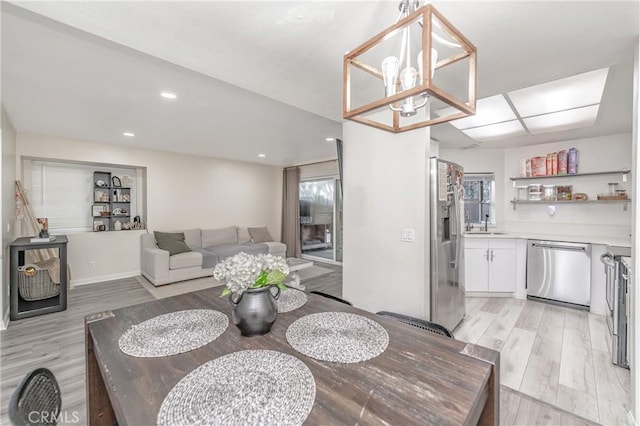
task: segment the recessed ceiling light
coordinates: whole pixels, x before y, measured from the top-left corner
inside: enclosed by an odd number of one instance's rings
[[[262,154],[258,154],[259,157],[264,158],[266,157],[266,154],[260,153]]]
[[[608,67],[592,71],[509,92],[508,95],[518,113],[524,118],[597,104],[601,101],[609,69]]]
[[[123,136],[130,137],[134,137],[135,135],[134,133],[130,132],[123,132]]]
[[[328,142],[334,142],[335,140],[336,139],[332,137],[329,137],[325,138],[325,141]]]
[[[170,92],[161,92],[160,94],[163,98],[170,99],[176,99],[177,97],[178,96],[174,93]]]

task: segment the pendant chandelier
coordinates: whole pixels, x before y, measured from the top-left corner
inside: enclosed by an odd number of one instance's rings
[[[476,98],[476,48],[430,4],[419,8],[418,0],[402,0],[399,6],[400,14],[393,25],[344,55],[343,102],[343,118],[351,120],[396,133],[441,123],[475,114]],[[418,114],[419,108],[428,107],[432,101],[436,102],[439,110],[453,111],[446,115],[431,118],[429,114]],[[384,98],[371,98],[371,93],[384,93]],[[451,87],[444,87],[447,81]]]

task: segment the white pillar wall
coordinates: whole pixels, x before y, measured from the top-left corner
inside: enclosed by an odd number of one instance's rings
[[[640,119],[640,102],[639,98],[640,82],[640,72],[639,68],[640,54],[640,40],[637,40],[634,55],[634,61],[633,82],[634,86],[633,97],[632,157],[633,161],[632,172],[632,219],[632,260],[631,316],[631,348],[629,356],[631,373],[631,414],[636,425],[640,424],[640,321],[640,316],[637,311],[640,307],[640,290],[638,286],[640,273],[640,261],[637,249],[640,243],[640,216],[638,212],[638,200],[640,200],[640,188],[638,184],[638,174],[640,162],[640,149],[640,130],[638,126]]]
[[[428,192],[430,145],[430,128],[395,134],[348,121],[343,126],[344,154],[343,170],[344,210],[343,216],[344,230],[343,296],[356,306],[372,312],[387,310],[428,319],[430,312],[429,276],[430,248],[429,209]],[[416,239],[412,242],[401,242],[401,229],[414,229]]]

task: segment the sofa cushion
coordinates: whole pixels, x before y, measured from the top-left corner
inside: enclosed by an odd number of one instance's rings
[[[213,246],[223,245],[228,244],[237,244],[238,240],[236,226],[226,227],[228,228],[201,230],[202,237],[202,247],[207,248]]]
[[[193,249],[194,248],[202,248],[201,230],[198,228],[193,229],[184,230],[185,240],[186,244]]]
[[[217,254],[220,261],[237,254],[243,252],[250,254],[258,254],[262,253],[266,254],[268,249],[265,245],[261,248],[257,245],[247,245],[229,244],[224,245],[219,245],[215,246],[205,247],[205,249],[214,253]]]
[[[202,253],[191,251],[170,256],[169,261],[169,269],[172,270],[188,268],[193,267],[198,267],[202,266],[203,258]]]
[[[269,254],[275,254],[284,255],[286,252],[286,248],[287,248],[286,244],[278,242],[272,242],[274,241],[269,242],[261,243],[267,245]]]
[[[263,227],[248,227],[248,231],[251,237],[251,241],[258,243],[264,242],[275,241],[274,240],[265,226]]]
[[[191,251],[191,250],[185,242],[185,233],[171,233],[154,231],[154,235],[159,248],[162,250],[165,250],[169,252],[170,256]]]

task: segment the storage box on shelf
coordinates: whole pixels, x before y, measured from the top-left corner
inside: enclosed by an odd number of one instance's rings
[[[627,182],[627,177],[630,172],[627,168],[622,170],[594,172],[559,175],[516,177],[511,177],[510,179],[517,190],[517,196],[511,201],[514,211],[518,204],[583,203],[622,203],[624,211],[626,211],[631,200],[627,198],[626,191],[618,189],[616,194],[608,195],[598,194],[592,199],[584,199],[584,194],[580,193],[572,193],[572,185],[567,185],[555,186],[555,200],[553,200],[553,191],[549,188],[548,197],[543,196],[545,187],[549,187],[552,185],[541,185],[535,184],[529,186],[528,199],[522,199],[522,194],[526,193],[523,186],[516,187],[516,183],[520,181],[525,181],[545,179],[571,179],[585,176],[612,175],[620,175],[622,182]],[[532,187],[539,187],[540,190],[532,192]]]

